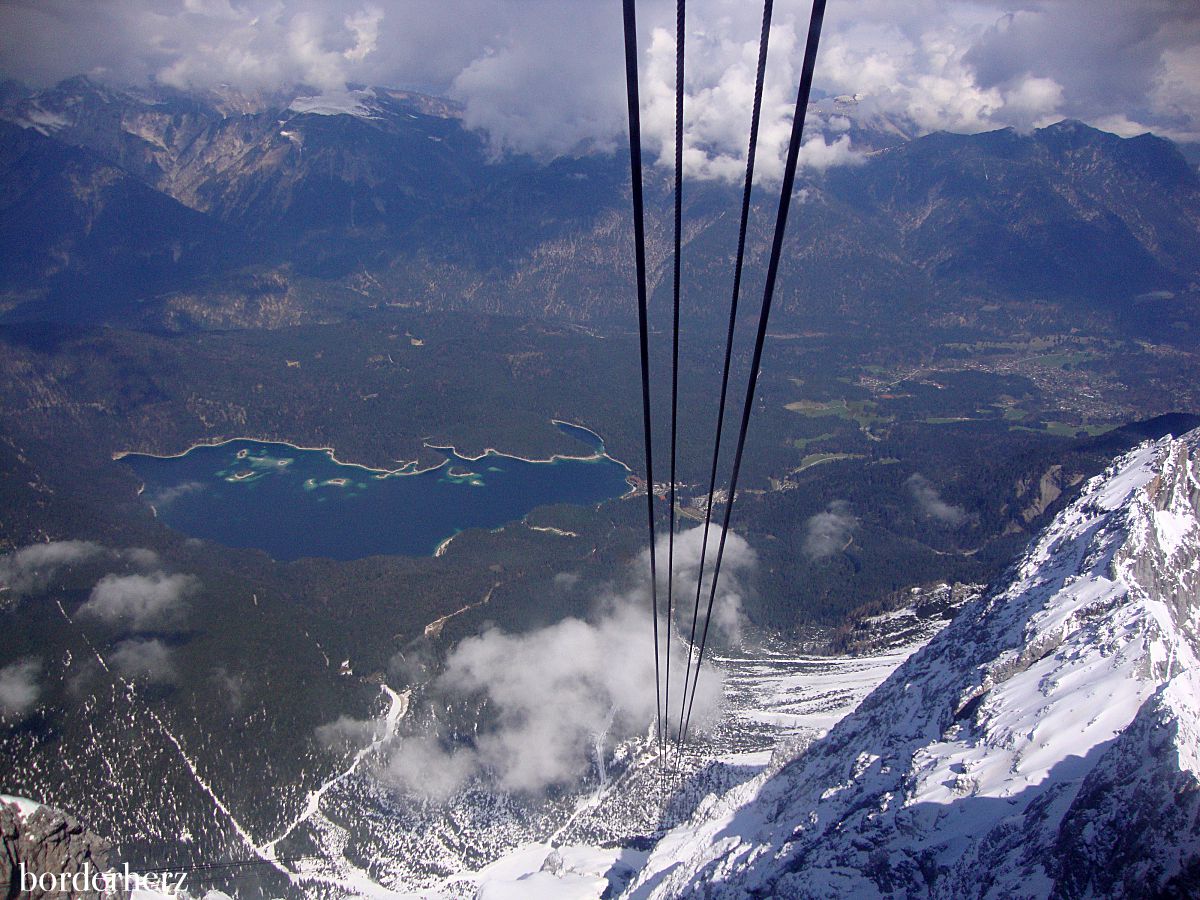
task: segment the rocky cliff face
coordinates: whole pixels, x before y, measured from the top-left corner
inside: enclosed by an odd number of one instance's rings
[[[703,806],[692,823],[661,842],[629,896],[792,897],[841,896],[979,897],[1188,896],[1200,885],[1200,431],[1146,445],[1119,460],[1056,519],[1011,571],[1007,583],[969,608],[820,741],[797,757],[775,764],[769,774]]]
[[[87,871],[92,873],[106,871],[109,863],[109,844],[87,831],[83,824],[58,810],[15,798],[0,797],[0,897],[9,898],[86,898],[113,897],[119,895],[76,890],[72,887],[65,891],[58,890],[44,891],[39,887],[22,891],[21,872],[72,876]]]

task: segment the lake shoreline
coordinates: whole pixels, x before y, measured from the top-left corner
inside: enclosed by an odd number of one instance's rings
[[[419,460],[411,460],[392,470],[338,459],[335,448],[330,446],[304,446],[285,440],[246,436],[237,436],[216,440],[200,441],[177,453],[157,453],[135,450],[115,450],[111,455],[112,461],[119,461],[131,455],[160,459],[175,459],[183,457],[197,449],[220,447],[241,441],[265,444],[277,444],[301,451],[317,451],[327,453],[333,463],[370,472],[377,478],[396,476],[417,475],[435,471],[451,464],[450,458],[424,468],[412,468],[419,465]],[[431,450],[448,451],[461,460],[475,462],[491,456],[499,456],[532,464],[552,464],[560,460],[585,462],[607,459],[621,466],[632,475],[633,471],[629,465],[607,453],[603,437],[586,426],[560,419],[550,419],[551,423],[558,427],[563,425],[589,433],[596,439],[602,449],[586,455],[554,454],[547,458],[529,458],[488,446],[476,456],[461,452],[452,444],[439,445],[423,441],[423,445]]]
[[[383,476],[417,474],[436,470],[447,464],[448,460],[444,460],[436,465],[409,472],[410,467],[417,465],[419,460],[410,460],[395,469],[388,469],[340,459],[336,455],[336,449],[329,446],[305,446],[281,439],[271,439],[253,436],[236,436],[232,437],[196,442],[183,451],[172,453],[158,453],[136,450],[123,450],[112,452],[111,457],[113,461],[120,461],[129,456],[141,456],[157,459],[177,459],[185,456],[197,449],[222,447],[233,443],[242,442],[265,444],[275,444],[301,451],[326,453],[335,464],[360,469],[372,473],[377,477]]]
[[[349,560],[375,555],[443,556],[456,534],[469,529],[503,527],[521,521],[535,508],[563,503],[594,508],[635,494],[634,477],[628,465],[607,455],[602,438],[592,430],[554,419],[556,427],[593,450],[589,453],[555,454],[545,459],[530,459],[490,448],[476,455],[461,455],[456,448],[425,444],[446,457],[423,469],[411,463],[390,470],[341,461],[332,447],[305,447],[293,442],[240,437],[193,443],[186,451],[166,454],[125,450],[111,455],[114,461],[130,467],[141,477],[137,492],[154,517],[184,534],[230,546],[257,548],[281,563],[310,556]],[[557,528],[535,527],[568,538],[575,535]],[[403,479],[403,475],[426,475],[419,479]]]

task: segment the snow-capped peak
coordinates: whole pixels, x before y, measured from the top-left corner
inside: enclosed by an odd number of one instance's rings
[[[1200,885],[1200,658],[1200,432],[1142,445],[1095,479],[1031,546],[1000,587],[970,607],[821,740],[779,769],[708,803],[707,811],[660,843],[629,896],[675,897],[700,889],[704,896],[841,896],[1028,897],[1137,894]]]
[[[363,118],[377,118],[379,113],[374,89],[349,90],[329,91],[318,95],[297,97],[291,103],[288,108],[291,112],[326,116],[347,115]]]

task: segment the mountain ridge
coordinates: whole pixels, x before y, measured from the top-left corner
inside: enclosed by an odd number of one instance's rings
[[[707,811],[668,842],[671,857],[652,859],[628,896],[801,897],[847,894],[948,897],[1147,896],[1194,890],[1200,862],[1200,729],[1197,580],[1200,431],[1148,444],[1121,458],[1056,519],[993,592],[968,608],[823,739],[772,773],[708,803]]]
[[[310,316],[351,314],[354,304],[409,303],[428,309],[463,310],[605,324],[631,316],[627,173],[618,155],[567,156],[548,161],[513,155],[498,157],[437,99],[376,88],[329,100],[300,103],[288,94],[251,100],[165,91],[122,92],[78,78],[29,96],[11,90],[0,115],[58,145],[80,146],[148,188],[206,216],[195,228],[216,228],[223,244],[200,273],[178,268],[174,291],[194,294],[199,305],[226,305],[248,268],[315,278],[323,285],[301,302]],[[786,239],[790,265],[779,287],[780,321],[790,328],[853,320],[856,327],[886,327],[895,310],[922,316],[973,315],[989,302],[1062,304],[1072,314],[1127,315],[1136,297],[1194,292],[1200,280],[1200,179],[1176,146],[1150,135],[1123,139],[1069,120],[1026,135],[1007,130],[970,135],[935,133],[897,143],[894,134],[857,148],[851,164],[801,172],[803,210]],[[685,194],[686,244],[683,276],[690,320],[715,321],[727,287],[725,270],[734,242],[735,185],[692,180]],[[654,166],[646,170],[651,286],[661,292],[670,231],[670,180]],[[770,188],[759,189],[749,233],[747,291],[757,291],[769,236]],[[75,308],[108,273],[90,271],[75,292]],[[155,300],[164,289],[155,283],[131,286],[143,301]],[[37,288],[17,272],[0,284],[12,291]],[[22,318],[44,316],[36,298],[23,304]],[[78,240],[78,227],[67,224],[57,244]],[[80,268],[69,253],[60,257],[66,269]],[[330,302],[336,290],[359,297]],[[873,141],[872,132],[859,128],[859,141]],[[1165,315],[1184,316],[1186,303]],[[344,114],[358,103],[365,114]]]

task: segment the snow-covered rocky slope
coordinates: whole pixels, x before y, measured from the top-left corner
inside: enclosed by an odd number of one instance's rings
[[[34,900],[157,900],[232,900],[228,895],[216,890],[191,892],[187,883],[192,872],[157,870],[145,873],[130,869],[127,864],[117,865],[111,844],[90,831],[83,823],[59,810],[23,797],[0,794],[0,897]]]
[[[666,830],[687,819],[706,794],[724,792],[759,773],[781,743],[800,747],[820,737],[935,634],[979,589],[970,585],[914,587],[910,606],[861,622],[857,653],[845,656],[818,655],[762,635],[742,651],[715,655],[724,680],[725,698],[719,723],[696,736],[668,779],[649,734],[619,743],[602,771],[547,796],[509,796],[487,783],[473,785],[443,802],[415,799],[380,784],[374,776],[371,748],[358,754],[362,761],[314,794],[303,815],[288,831],[321,857],[300,864],[292,882],[308,897],[358,896],[423,898],[616,896],[645,861],[649,848]],[[378,743],[389,748],[396,721],[389,717]],[[287,857],[299,851],[272,846],[271,851]]]
[[[724,791],[755,776],[783,746],[795,747],[809,744],[856,707],[866,695],[931,638],[978,589],[968,585],[942,585],[912,590],[912,605],[860,622],[861,651],[851,656],[815,656],[774,640],[742,652],[718,655],[715,660],[724,677],[725,700],[721,720],[712,730],[696,735],[684,760],[674,760],[675,774],[666,779],[652,741],[630,741],[616,749],[607,783],[573,795],[573,806],[548,819],[553,830],[526,829],[508,835],[513,844],[478,872],[462,869],[426,891],[411,895],[420,898],[475,897],[479,900],[542,897],[595,899],[617,896],[645,862],[649,848],[672,825],[686,820],[706,794]]]
[[[1120,459],[1052,523],[994,591],[970,606],[817,743],[752,780],[702,802],[693,818],[660,840],[626,897],[1047,897],[1191,895],[1200,888],[1200,528],[1200,431],[1144,446]]]

